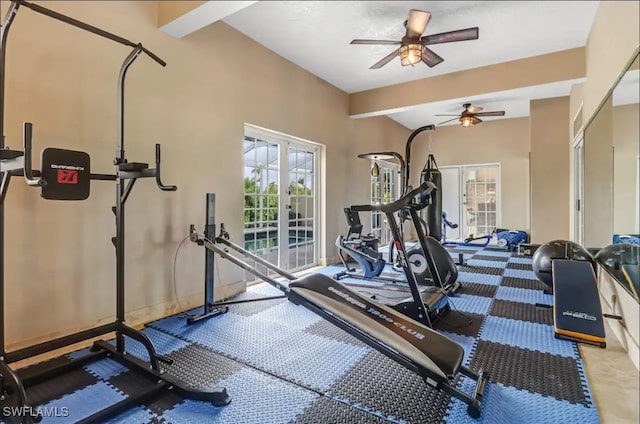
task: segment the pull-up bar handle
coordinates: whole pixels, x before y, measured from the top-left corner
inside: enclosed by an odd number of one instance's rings
[[[46,8],[40,5],[21,0],[12,0],[17,4],[28,8],[36,12],[50,17],[97,35],[127,46],[136,47],[138,44],[117,35],[80,21],[55,11]],[[147,49],[143,47],[142,51],[162,66],[166,66],[166,63],[156,55]]]
[[[24,177],[27,185],[32,186],[41,187],[46,185],[46,181],[45,181],[40,178],[33,178],[32,159],[32,137],[33,127],[32,123],[26,122],[23,125],[23,138],[24,160]]]
[[[173,185],[164,185],[161,180],[161,167],[160,169],[161,161],[161,148],[160,144],[156,144],[156,177],[155,175],[157,185],[161,190],[166,191],[177,191],[177,186]]]

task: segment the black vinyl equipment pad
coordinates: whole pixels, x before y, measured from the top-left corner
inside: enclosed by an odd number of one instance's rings
[[[604,318],[601,307],[595,272],[591,263],[587,261],[553,259],[552,264],[554,307],[554,324],[556,337],[596,344],[605,344]]]
[[[90,194],[90,156],[84,152],[54,148],[46,148],[41,153],[41,177],[46,183],[41,190],[41,197],[48,200],[66,200],[71,201],[86,200]]]
[[[299,296],[307,302],[323,309],[383,343],[420,366],[443,378],[447,378],[456,374],[463,360],[464,350],[458,343],[419,323],[409,319],[395,310],[380,304],[374,304],[367,298],[323,274],[311,274],[294,281],[289,286],[292,294]]]

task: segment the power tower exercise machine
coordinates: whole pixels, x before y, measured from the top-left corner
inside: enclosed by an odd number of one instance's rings
[[[81,423],[104,422],[128,409],[164,392],[171,390],[186,398],[208,402],[221,407],[231,401],[224,388],[197,389],[161,370],[160,363],[171,364],[173,360],[158,353],[148,336],[125,324],[125,204],[136,181],[141,178],[154,178],[158,187],[164,191],[176,191],[177,187],[163,184],[161,180],[161,145],[156,144],[155,168],[150,168],[147,163],[129,162],[125,156],[124,145],[124,111],[125,77],[128,69],[142,52],[164,67],[166,63],[139,43],[134,43],[116,35],[35,4],[13,0],[10,5],[0,31],[1,44],[0,61],[0,260],[0,391],[1,402],[17,414],[3,417],[13,422],[30,423],[38,422],[43,418],[37,406],[30,402],[27,388],[101,359],[110,358],[149,378],[150,384],[136,395],[130,396],[82,419]],[[6,352],[4,328],[7,322],[5,314],[4,265],[5,242],[4,237],[4,202],[11,177],[23,177],[29,187],[41,188],[41,197],[46,200],[81,201],[89,197],[91,180],[116,182],[116,205],[111,209],[115,216],[116,234],[111,240],[115,248],[116,260],[116,319],[110,323],[17,350]],[[118,135],[114,174],[91,174],[91,162],[88,153],[49,147],[42,151],[40,172],[32,168],[32,147],[33,125],[27,122],[23,127],[23,150],[12,150],[6,147],[4,137],[4,119],[6,55],[8,31],[21,6],[38,13],[71,25],[120,44],[133,48],[121,66],[118,82]],[[104,340],[95,341],[89,354],[62,364],[26,374],[11,368],[9,364],[111,333],[115,333],[115,346]],[[143,345],[150,359],[147,363],[126,352],[125,336]]]
[[[427,125],[418,128],[411,133],[405,145],[405,154],[403,157],[400,153],[392,151],[363,153],[358,155],[358,158],[374,161],[382,160],[385,161],[393,161],[398,163],[400,170],[399,170],[401,186],[401,191],[400,196],[404,195],[411,190],[410,182],[411,178],[411,156],[412,144],[415,138],[421,133],[425,131],[435,131],[435,125]],[[401,269],[401,265],[394,257],[394,252],[395,246],[390,243],[388,254],[388,262],[394,264],[397,269]],[[397,217],[400,234],[404,235],[404,221],[409,217],[406,215],[401,215]],[[417,258],[420,250],[412,251],[412,257]],[[374,163],[374,169],[378,165]]]
[[[481,370],[476,373],[462,365],[464,350],[459,344],[425,325],[413,320],[393,309],[372,300],[323,274],[315,273],[299,278],[230,241],[230,237],[221,223],[221,235],[212,239],[203,237],[196,232],[194,225],[189,226],[190,240],[236,265],[282,291],[287,299],[293,303],[304,307],[403,366],[422,377],[425,383],[466,403],[469,416],[476,418],[480,417],[484,390],[489,377]],[[457,376],[464,376],[476,382],[473,394],[469,395],[456,387]],[[278,280],[260,271],[240,258],[237,254],[262,265],[279,276]],[[407,262],[402,255],[403,251],[399,250],[401,261]],[[426,185],[419,188],[424,191]]]
[[[366,153],[358,155],[359,158],[375,161],[382,160],[392,161],[398,164],[401,184],[401,196],[411,190],[411,160],[412,145],[416,137],[423,132],[428,131],[430,136],[429,141],[429,152],[431,152],[431,135],[435,130],[435,125],[427,125],[418,128],[411,133],[406,142],[404,156],[394,151]],[[440,201],[441,195],[441,179],[425,172],[431,165],[431,161],[435,162],[433,155],[429,153],[428,159],[421,173],[420,184],[427,181],[433,183],[436,187],[427,198],[421,210],[423,214],[428,214],[433,209],[432,204]],[[427,282],[434,279],[430,276],[430,269],[419,245],[408,250],[407,257],[414,269],[419,281]],[[426,235],[427,244],[432,247],[432,251],[439,251],[435,245],[439,243],[439,229],[434,229],[430,227],[425,219],[418,215],[418,221],[422,226],[422,232]],[[394,258],[395,245],[391,242],[388,253],[388,262],[392,264],[396,271],[403,271],[402,267],[398,260]],[[396,218],[398,223],[399,233],[404,237],[404,222],[409,219],[408,211],[402,211]],[[461,285],[454,278],[446,277],[440,276],[445,280],[451,279],[451,293],[457,291]],[[348,239],[344,237],[336,242],[337,248],[348,248]],[[354,212],[345,208],[348,223],[351,224]],[[381,273],[383,265],[377,264],[370,271]],[[432,231],[437,232],[436,237],[432,237]],[[377,265],[381,269],[376,269]],[[372,258],[377,257],[373,254]]]

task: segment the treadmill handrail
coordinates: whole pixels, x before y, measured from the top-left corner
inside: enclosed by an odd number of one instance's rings
[[[386,204],[374,205],[357,205],[351,206],[351,209],[355,211],[381,211],[387,213],[394,213],[407,207],[417,195],[428,194],[437,189],[436,185],[429,181],[425,181],[420,186],[404,195],[394,202]]]

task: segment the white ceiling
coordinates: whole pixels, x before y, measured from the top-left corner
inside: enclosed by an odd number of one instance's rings
[[[599,1],[259,1],[225,18],[226,23],[283,57],[348,93],[377,88],[448,73],[584,46],[597,11]],[[411,130],[426,124],[437,124],[447,119],[433,116],[440,113],[461,113],[463,103],[470,102],[486,110],[506,110],[505,117],[482,118],[488,120],[506,119],[529,116],[529,100],[569,95],[571,85],[582,80],[571,80],[460,99],[454,99],[414,106],[388,116]],[[429,11],[432,15],[424,35],[479,26],[479,40],[436,45],[431,48],[446,60],[432,69],[422,64],[415,67],[401,67],[398,58],[377,71],[368,68],[393,50],[394,46],[349,45],[354,38],[400,40],[405,31],[403,24],[411,8]],[[445,125],[458,125],[457,120]]]
[[[260,1],[225,18],[226,23],[283,57],[343,90],[350,93],[428,77],[572,48],[584,46],[598,6],[599,1]],[[393,50],[394,46],[349,45],[353,38],[400,40],[405,31],[403,24],[411,8],[426,10],[433,14],[424,34],[430,34],[476,26],[480,27],[478,40],[438,45],[431,48],[446,60],[432,69],[424,65],[413,67],[401,67],[398,58],[381,69],[371,71],[369,67]]]

